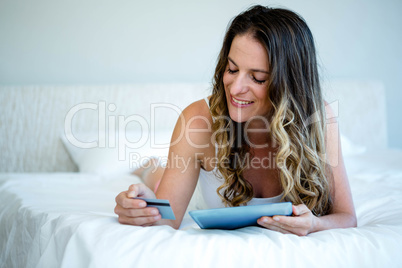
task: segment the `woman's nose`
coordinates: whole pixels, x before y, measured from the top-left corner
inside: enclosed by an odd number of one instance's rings
[[[247,92],[248,90],[247,76],[239,74],[234,79],[232,85],[231,90],[230,90],[232,95],[239,95]]]

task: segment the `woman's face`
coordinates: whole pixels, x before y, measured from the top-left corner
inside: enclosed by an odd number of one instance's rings
[[[223,82],[228,103],[227,102],[230,118],[237,122],[245,122],[258,116],[266,117],[271,109],[271,104],[268,98],[268,81],[269,77],[268,72],[269,68],[267,51],[262,45],[249,34],[237,35],[232,42],[228,57],[228,63],[223,78]]]

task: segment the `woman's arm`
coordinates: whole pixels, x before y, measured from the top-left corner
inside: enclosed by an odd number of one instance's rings
[[[205,149],[205,145],[210,146],[210,140],[211,136],[208,116],[210,111],[206,108],[205,102],[202,100],[192,104],[183,111],[178,120],[172,135],[167,164],[160,184],[156,193],[157,199],[165,199],[169,200],[176,218],[176,220],[161,220],[159,215],[151,214],[156,209],[148,208],[144,208],[139,205],[144,202],[131,198],[141,195],[152,198],[152,194],[148,188],[143,184],[130,186],[129,191],[120,193],[116,198],[116,204],[115,213],[118,214],[120,223],[145,226],[154,225],[169,225],[175,228],[179,227],[196,186],[200,170],[200,159]],[[194,128],[200,130],[195,132]]]
[[[179,227],[183,218],[196,186],[201,166],[200,163],[200,156],[202,152],[198,145],[209,144],[211,134],[201,131],[194,131],[194,129],[205,129],[207,124],[204,120],[195,119],[200,116],[200,109],[205,108],[205,101],[195,103],[191,106],[185,109],[174,130],[170,147],[167,165],[161,182],[156,193],[157,198],[162,199],[168,199],[176,217],[176,220],[162,220],[156,224],[168,224],[175,228]]]
[[[317,231],[335,228],[357,227],[357,221],[353,201],[346,171],[343,158],[339,129],[339,124],[334,113],[329,104],[325,101],[327,117],[327,129],[326,146],[328,163],[332,170],[334,189],[332,194],[333,202],[333,209],[331,214],[321,217],[316,221],[316,225],[313,231]]]
[[[327,127],[326,146],[328,163],[332,170],[333,178],[333,189],[332,193],[333,207],[331,214],[318,217],[314,216],[308,208],[304,205],[293,206],[293,216],[289,217],[283,216],[263,217],[258,220],[259,224],[267,228],[285,233],[293,233],[299,235],[306,235],[312,232],[336,228],[356,227],[357,222],[352,197],[341,149],[341,144],[339,130],[339,126],[334,113],[328,103],[325,102],[326,106],[327,120]]]

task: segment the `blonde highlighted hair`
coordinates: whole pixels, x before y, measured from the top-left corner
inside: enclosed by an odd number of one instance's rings
[[[215,133],[215,142],[220,145],[217,156],[219,163],[229,163],[229,165],[217,165],[225,181],[217,191],[224,203],[229,206],[239,206],[245,204],[253,198],[253,187],[243,176],[245,166],[240,164],[239,159],[244,159],[250,148],[245,140],[244,123],[237,123],[229,118],[227,103],[223,81],[223,76],[227,68],[229,50],[234,37],[238,35],[250,34],[267,49],[269,64],[269,80],[267,88],[269,99],[272,105],[272,109],[268,119],[270,123],[270,137],[273,143],[277,145],[276,164],[279,169],[279,175],[284,194],[284,199],[295,204],[304,204],[316,215],[324,215],[329,213],[332,207],[331,196],[331,188],[332,174],[325,158],[325,109],[320,87],[314,42],[311,32],[303,19],[294,12],[284,9],[276,9],[259,6],[255,6],[235,17],[226,33],[221,51],[219,55],[214,77],[212,95],[210,101],[211,113],[215,120],[213,126]]]

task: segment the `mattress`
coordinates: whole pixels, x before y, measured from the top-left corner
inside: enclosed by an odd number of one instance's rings
[[[358,220],[358,228],[336,229],[312,233],[305,237],[275,232],[258,227],[248,227],[230,231],[220,230],[201,230],[187,213],[180,228],[176,230],[168,226],[138,227],[119,224],[113,211],[115,203],[114,199],[117,194],[139,180],[136,176],[108,177],[84,173],[4,173],[0,175],[0,267],[199,267],[254,267],[261,266],[286,267],[402,267],[402,151],[385,150],[377,152],[351,156],[345,159]]]

